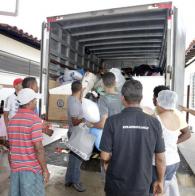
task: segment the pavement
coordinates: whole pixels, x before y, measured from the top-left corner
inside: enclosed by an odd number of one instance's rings
[[[81,182],[83,182],[86,188],[86,192],[80,193],[79,193],[74,189],[71,187],[65,187],[64,184],[64,178],[66,170],[66,167],[55,166],[53,165],[48,165],[48,168],[51,174],[50,180],[48,184],[46,186],[46,196],[95,196],[105,196],[103,186],[103,184],[100,177],[100,173],[98,172],[93,172],[81,171]],[[7,196],[8,194],[9,181],[4,179],[3,185],[1,182],[0,191],[0,196]]]
[[[87,188],[87,192],[79,193],[76,191],[71,187],[65,187],[64,184],[64,178],[66,170],[66,167],[56,166],[52,165],[48,165],[49,170],[51,174],[51,177],[49,182],[46,186],[46,196],[79,196],[77,195],[86,196],[105,196],[104,192],[104,188],[103,184],[101,180],[100,173],[98,172],[85,171],[81,170],[81,180]],[[180,192],[180,196],[195,196],[195,179],[193,175],[189,175],[184,173],[178,173],[177,176]],[[8,194],[9,180],[4,178],[4,182],[1,182],[0,189],[0,196],[7,196]]]
[[[194,174],[195,174],[195,133],[192,133],[191,136],[191,138],[185,142],[184,142],[180,144],[179,145],[179,149],[181,153],[185,159],[191,169]]]
[[[64,185],[64,178],[66,170],[65,164],[62,166],[48,165],[51,175],[50,181],[46,186],[46,196],[79,196],[77,195],[86,196],[105,196],[104,191],[104,187],[100,176],[100,172],[96,171],[82,170],[81,173],[81,180],[87,188],[87,192],[79,193],[72,188],[66,187]],[[177,171],[177,178],[179,186],[180,192],[180,196],[195,196],[195,139],[195,133],[193,133],[191,138],[186,142],[179,145],[179,149],[182,155],[185,159],[189,166],[190,166],[191,170],[188,167],[186,170],[185,166]],[[8,180],[9,173],[9,169],[7,159],[7,155],[6,153],[0,156],[0,196],[8,196],[9,178]],[[181,159],[181,165],[183,165],[184,159]],[[57,158],[57,153],[55,159],[60,162]],[[53,146],[50,147],[53,149]],[[54,158],[53,156],[52,154],[52,158]],[[89,166],[86,167],[89,168]]]
[[[181,196],[195,196],[195,177],[193,175],[185,174],[177,173],[177,180],[179,185],[180,195]]]
[[[76,191],[71,187],[64,187],[64,178],[66,170],[66,168],[65,167],[55,166],[49,165],[49,169],[51,172],[51,179],[49,183],[46,187],[47,196],[78,196],[78,194],[82,196],[104,196],[104,193],[103,184],[101,180],[100,174],[99,172],[95,172],[81,171],[81,182],[83,182],[87,190],[85,191],[87,192],[79,193]]]

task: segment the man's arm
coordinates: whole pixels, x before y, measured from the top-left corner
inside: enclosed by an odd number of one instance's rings
[[[100,96],[98,103],[98,106],[100,114],[100,121],[96,123],[93,123],[93,127],[101,129],[103,129],[106,121],[108,117],[108,108],[107,104],[105,100],[105,97],[104,96]]]
[[[7,97],[6,102],[5,100],[4,111],[4,120],[6,127],[7,127],[9,119],[8,116],[9,116],[9,112],[11,108],[11,104],[10,97]]]
[[[42,131],[43,127],[42,120],[37,117],[37,118],[32,125],[31,130],[32,130],[31,134],[32,142],[34,146],[36,156],[43,172],[44,181],[47,183],[49,179],[50,174],[49,174],[46,163],[45,159],[45,155],[44,148],[42,142],[43,138]]]
[[[54,131],[53,130],[49,128],[50,125],[51,124],[45,121],[43,121],[43,133],[49,136],[50,137],[53,135]]]
[[[101,129],[103,129],[107,118],[108,118],[108,115],[106,114],[104,115],[103,115],[100,121],[96,123],[93,123],[93,127]]]
[[[157,175],[157,179],[154,183],[153,188],[153,193],[155,194],[159,194],[163,193],[163,192],[164,176],[166,168],[165,155],[165,153],[155,153],[155,159],[156,169]]]
[[[79,103],[75,102],[75,98],[74,100],[71,96],[70,99],[68,101],[68,106],[69,116],[71,117],[71,121],[73,125],[73,126],[77,126],[81,123],[85,121],[84,120],[80,114],[81,109],[81,105]]]
[[[181,133],[178,138],[177,144],[181,143],[187,140],[191,137],[191,133],[190,132],[189,127],[187,127],[185,128],[180,130]]]
[[[186,107],[179,105],[180,110],[183,111],[188,112],[193,115],[195,116],[195,110],[190,109]]]
[[[109,164],[109,160],[110,162],[113,146],[112,147],[113,143],[113,130],[111,125],[110,118],[107,118],[103,131],[103,132],[100,144],[101,156],[102,161],[103,159],[104,167],[105,171],[106,171]]]
[[[3,113],[4,117],[4,121],[6,126],[7,127],[9,119],[8,117],[9,113],[8,111],[4,111],[4,115]]]
[[[0,137],[0,145],[4,145],[4,139]]]
[[[2,145],[6,147],[7,148],[9,148],[9,144],[8,139],[7,141],[5,137],[1,137],[0,135],[0,145]]]
[[[103,160],[104,166],[104,170],[107,171],[107,169],[109,162],[111,158],[111,154],[107,152],[102,151],[100,155],[101,159]]]
[[[155,149],[155,161],[157,176],[157,180],[154,182],[153,187],[153,191],[154,195],[157,194],[163,193],[164,176],[166,168],[165,155],[165,147],[164,140],[163,136],[162,129],[161,125],[159,121],[157,121],[156,131],[157,135],[156,135],[157,137]]]
[[[84,122],[84,119],[79,119],[75,117],[71,117],[72,122],[73,126],[77,126],[81,123]]]
[[[35,142],[34,145],[35,153],[38,160],[42,169],[43,173],[43,175],[45,183],[47,183],[49,180],[49,176],[50,176],[49,172],[47,168],[46,160],[45,159],[45,155],[44,148],[41,141],[37,142]]]
[[[195,110],[189,109],[188,109],[187,113],[188,111],[191,115],[195,116]]]

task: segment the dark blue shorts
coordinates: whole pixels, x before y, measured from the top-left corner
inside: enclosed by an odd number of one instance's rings
[[[172,180],[173,177],[179,167],[179,164],[181,163],[178,163],[174,164],[166,166],[165,176],[164,179],[165,181],[169,181]],[[150,191],[152,194],[152,188],[153,184],[157,179],[157,177],[156,166],[153,166],[152,171],[152,184],[151,186]]]

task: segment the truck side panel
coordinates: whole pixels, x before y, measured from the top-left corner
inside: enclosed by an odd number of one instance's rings
[[[183,104],[184,92],[184,78],[185,60],[185,46],[186,36],[183,25],[181,16],[178,13],[178,9],[176,8],[174,8],[174,25],[173,50],[173,74],[172,85],[172,89],[177,92],[178,96],[178,103]]]

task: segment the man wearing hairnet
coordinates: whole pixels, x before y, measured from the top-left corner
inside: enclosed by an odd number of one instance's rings
[[[183,116],[181,112],[175,108],[174,107],[174,111],[175,113],[178,117],[180,121],[180,135],[178,136],[178,140],[177,142],[178,144],[183,142],[189,139],[191,136],[189,128],[184,116]],[[158,94],[163,90],[168,90],[170,89],[166,86],[162,85],[158,86],[156,86],[153,91],[153,102],[154,106],[157,106],[157,102]],[[156,111],[155,111],[156,113],[158,112]]]
[[[156,113],[157,117],[161,123],[163,130],[164,137],[165,141],[166,151],[166,159],[167,167],[165,177],[165,190],[166,196],[177,196],[180,194],[179,193],[176,176],[176,170],[178,169],[180,160],[177,150],[177,144],[187,140],[190,136],[190,131],[189,133],[188,125],[185,120],[181,113],[181,112],[176,109],[177,101],[177,94],[174,92],[169,90],[169,88],[165,86],[158,86],[154,88],[154,95],[153,100],[154,104],[156,107]],[[155,172],[154,174],[154,181],[155,179]]]

